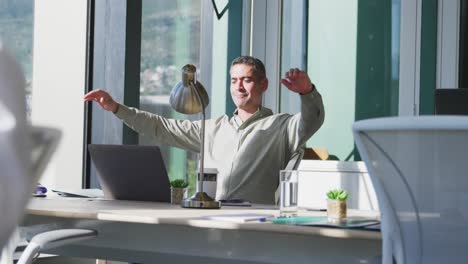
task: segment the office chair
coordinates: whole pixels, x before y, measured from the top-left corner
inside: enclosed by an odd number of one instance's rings
[[[421,116],[419,117],[404,117],[382,118],[359,121],[353,124],[353,131],[357,147],[367,167],[376,192],[382,216],[383,258],[381,263],[392,263],[393,256],[397,263],[425,264],[436,263],[464,263],[468,257],[468,235],[468,164],[466,157],[468,146],[468,117],[454,116]]]
[[[293,154],[287,165],[285,169],[288,170],[297,170],[302,160],[326,160],[329,158],[329,154],[327,150],[324,148],[318,147],[314,147],[312,148],[301,148],[296,152]]]
[[[24,90],[25,82],[19,67],[15,62],[13,58],[8,55],[0,44],[0,153],[0,213],[0,248],[4,245],[11,234],[22,215],[33,183],[29,175],[29,167],[28,152],[29,142],[27,141],[29,130],[27,125],[26,116],[25,95]]]
[[[25,207],[38,180],[56,147],[60,137],[60,132],[55,129],[43,127],[33,127],[28,124],[26,116],[25,87],[25,80],[19,64],[9,54],[0,41],[0,169],[0,249],[3,249],[0,258],[0,263],[13,263],[12,255],[15,245],[9,244],[10,248],[5,246],[22,218],[24,213]],[[84,239],[96,236],[95,230],[66,230],[62,232],[53,231],[43,233],[33,238],[19,262],[20,264],[30,263],[35,254],[41,249],[62,245],[73,242],[79,239]]]
[[[315,147],[311,148],[306,148],[304,149],[304,153],[302,159],[307,160],[327,160],[329,159],[329,155],[328,151],[324,148],[318,147]]]

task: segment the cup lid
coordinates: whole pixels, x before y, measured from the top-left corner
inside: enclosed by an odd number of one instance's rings
[[[207,174],[217,174],[219,171],[218,172],[217,168],[204,168],[204,173]],[[199,173],[199,167],[197,170],[197,173]]]

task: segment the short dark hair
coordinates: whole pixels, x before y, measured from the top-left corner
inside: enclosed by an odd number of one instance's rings
[[[249,65],[253,68],[252,69],[254,75],[258,80],[262,80],[266,78],[266,74],[265,67],[262,61],[254,57],[250,56],[240,56],[232,61],[231,65],[231,69],[234,65],[239,64],[244,64]]]

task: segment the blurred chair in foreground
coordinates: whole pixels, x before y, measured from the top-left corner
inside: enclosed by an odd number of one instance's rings
[[[25,91],[24,92],[25,81],[21,70],[13,58],[5,51],[4,47],[0,45],[0,151],[0,213],[0,248],[4,248],[3,247],[23,215],[25,206],[33,189],[36,179],[32,176],[30,155],[32,141],[30,137],[31,130],[27,123],[26,116]]]
[[[56,147],[60,137],[60,132],[56,129],[41,127],[32,127],[28,124],[26,115],[25,88],[25,80],[22,72],[17,62],[8,53],[0,41],[0,179],[0,249],[2,249],[0,256],[0,263],[5,264],[13,263],[12,252],[16,246],[15,241],[11,241],[6,248],[7,243],[23,216],[26,204],[29,200],[39,177],[42,173]],[[47,232],[38,235],[33,238],[18,262],[22,264],[31,263],[36,254],[42,249],[59,246],[79,240],[94,237],[97,232],[90,230],[72,229]]]
[[[382,216],[383,263],[392,263],[392,256],[399,264],[406,263],[416,264],[445,263],[465,263],[468,258],[468,201],[468,163],[466,158],[468,150],[468,117],[454,116],[423,116],[419,117],[406,117],[382,118],[359,121],[352,126],[357,147],[367,167],[376,192]]]

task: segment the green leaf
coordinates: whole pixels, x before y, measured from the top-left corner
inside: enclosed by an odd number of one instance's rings
[[[333,189],[329,191],[328,190],[327,194],[326,194],[329,199],[336,200],[345,201],[348,197],[348,192],[342,189]]]
[[[342,190],[341,191],[338,196],[338,198],[337,196],[338,200],[343,201],[347,199],[348,195],[348,193],[346,191]]]
[[[174,188],[184,188],[188,187],[188,183],[185,180],[181,179],[177,179],[172,181],[171,180],[170,185]]]

